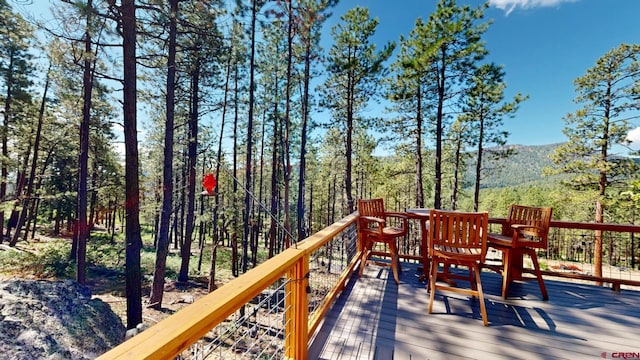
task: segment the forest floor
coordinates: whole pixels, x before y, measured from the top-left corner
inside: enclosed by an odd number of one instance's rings
[[[193,276],[186,282],[180,282],[167,277],[165,284],[161,309],[155,309],[149,303],[152,278],[152,269],[143,269],[142,301],[144,326],[149,327],[171,315],[200,298],[208,294],[208,278],[204,276],[197,277]],[[24,264],[25,260],[19,256],[27,253],[40,256],[46,251],[47,244],[54,241],[69,240],[65,236],[59,237],[51,237],[39,233],[35,240],[27,242],[18,242],[15,247],[9,247],[5,241],[0,246],[0,255],[14,254],[18,260],[6,261],[0,268],[0,280],[11,279],[76,280],[68,277],[42,275],[41,264]],[[123,325],[127,325],[125,288],[126,284],[124,270],[100,265],[87,268],[87,281],[86,285],[91,291],[92,297],[99,299],[108,304],[115,314],[121,318]],[[222,272],[216,282],[221,283],[228,281],[226,272]],[[60,255],[55,261],[62,262],[69,252]],[[17,263],[12,266],[6,263]]]
[[[155,309],[149,304],[150,284],[143,286],[142,291],[143,313],[143,320],[145,327],[151,326],[165,318],[175,313],[184,307],[192,303],[199,298],[208,294],[207,279],[196,279],[190,279],[187,283],[178,282],[174,280],[166,280],[163,294],[162,309]],[[98,298],[109,305],[115,314],[119,316],[125,325],[127,324],[126,310],[127,306],[124,294],[125,284],[121,274],[105,274],[101,276],[94,276],[90,278],[87,284],[90,288],[94,298]],[[95,271],[93,275],[98,275]]]
[[[172,269],[168,263],[173,263],[168,259],[167,272],[163,293],[161,309],[156,309],[150,302],[151,287],[153,279],[153,269],[148,266],[142,269],[143,274],[142,287],[141,291],[142,295],[143,320],[145,328],[151,326],[208,294],[208,276],[190,274],[188,282],[180,282],[175,279],[178,268]],[[126,286],[125,274],[120,270],[115,270],[103,267],[93,267],[88,270],[86,285],[90,287],[94,298],[98,298],[108,304],[111,308],[122,320],[123,324],[127,325],[126,307],[127,308],[125,292]],[[233,278],[230,271],[226,269],[218,269],[216,277],[216,285],[221,286]],[[170,249],[169,257],[174,259],[179,258],[179,251]],[[192,263],[199,253],[195,248],[192,252]]]

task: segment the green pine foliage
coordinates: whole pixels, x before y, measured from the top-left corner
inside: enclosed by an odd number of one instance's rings
[[[553,152],[560,144],[550,144],[535,146],[512,145],[496,148],[491,148],[484,150],[489,153],[506,149],[511,150],[512,154],[507,158],[494,159],[490,158],[485,159],[484,164],[484,168],[497,170],[488,173],[486,177],[482,179],[481,185],[481,189],[511,187],[521,185],[525,185],[540,184],[541,185],[558,183],[563,177],[559,175],[544,176],[542,170],[553,165],[550,156]],[[465,183],[468,187],[474,182],[474,167],[471,163],[465,173]]]

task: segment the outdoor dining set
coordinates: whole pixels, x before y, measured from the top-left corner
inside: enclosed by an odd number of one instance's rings
[[[543,299],[548,301],[548,295],[535,251],[547,248],[547,240],[553,208],[526,206],[513,204],[509,206],[508,215],[500,233],[489,232],[489,216],[487,212],[466,212],[423,208],[407,209],[403,212],[385,211],[383,198],[358,200],[358,231],[363,251],[360,263],[360,273],[361,277],[367,263],[373,262],[391,267],[395,282],[399,284],[400,261],[397,242],[399,238],[407,236],[410,221],[419,221],[422,252],[422,276],[430,296],[428,311],[431,314],[436,291],[450,291],[468,295],[479,299],[481,313],[484,325],[488,324],[480,274],[483,269],[490,269],[502,275],[502,296],[505,300],[509,294],[509,286],[514,280],[531,279],[537,280]],[[374,257],[376,244],[385,245],[390,256],[390,261],[381,261]],[[527,254],[531,260],[535,277],[523,277],[523,258]],[[502,253],[501,261],[497,264],[486,262],[488,248],[496,249]],[[467,268],[469,272],[450,271],[451,267]],[[468,281],[469,287],[463,287],[456,280]]]

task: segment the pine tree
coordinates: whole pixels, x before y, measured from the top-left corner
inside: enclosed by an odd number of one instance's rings
[[[527,98],[517,93],[511,102],[504,102],[504,92],[506,85],[502,68],[495,64],[491,63],[482,65],[477,68],[471,81],[471,85],[465,96],[463,109],[464,113],[463,118],[470,126],[471,135],[470,143],[476,145],[476,161],[474,195],[474,211],[478,211],[480,186],[483,167],[483,159],[488,145],[494,145],[501,146],[506,144],[508,133],[501,129],[503,118],[509,116],[513,116],[518,109],[519,104]],[[490,154],[498,157],[510,154],[504,151],[494,151]]]
[[[9,198],[7,191],[8,178],[10,173],[24,174],[24,170],[17,169],[13,162],[18,161],[13,155],[19,152],[11,149],[11,143],[20,143],[17,139],[9,136],[17,136],[26,135],[19,132],[16,128],[21,123],[31,123],[27,120],[29,109],[32,105],[32,98],[30,91],[32,84],[31,76],[35,68],[30,50],[35,42],[32,28],[21,15],[15,13],[5,0],[0,0],[0,100],[2,104],[2,112],[3,117],[0,129],[1,154],[0,167],[0,199],[5,200]],[[4,230],[5,220],[4,206],[0,206],[0,243],[5,238]],[[16,182],[16,199],[19,195],[20,181]],[[14,245],[18,238],[14,237],[10,244]],[[10,236],[8,227],[6,237]],[[16,211],[13,216],[18,216]]]
[[[474,9],[467,6],[457,6],[454,0],[441,0],[427,22],[418,28],[417,42],[422,46],[417,51],[418,61],[431,77],[427,81],[430,85],[429,89],[432,105],[436,110],[434,115],[435,139],[435,166],[434,177],[435,183],[434,208],[441,208],[442,185],[443,173],[442,169],[443,147],[447,124],[451,116],[446,109],[456,109],[466,83],[472,73],[473,68],[486,54],[481,37],[488,27],[488,23],[478,23],[484,16],[484,11],[488,6],[488,2]]]
[[[322,90],[324,97],[324,106],[330,109],[336,124],[340,124],[341,132],[344,136],[346,164],[345,189],[347,200],[347,212],[354,212],[354,201],[352,189],[352,160],[354,127],[365,125],[359,113],[370,99],[380,95],[379,85],[381,80],[386,74],[384,63],[390,56],[395,47],[395,43],[388,43],[380,51],[376,51],[376,45],[370,42],[379,20],[370,18],[368,9],[359,7],[350,10],[340,18],[342,22],[332,28],[333,46],[329,49],[328,70],[329,74]]]
[[[421,208],[425,206],[424,191],[424,168],[423,153],[425,119],[428,115],[427,86],[426,75],[427,69],[421,66],[417,52],[421,48],[419,33],[415,30],[424,26],[422,20],[418,19],[415,24],[416,29],[412,30],[407,38],[401,37],[400,42],[400,53],[396,61],[391,66],[393,73],[393,78],[388,81],[388,92],[387,96],[393,104],[391,110],[397,113],[396,117],[383,123],[389,133],[389,140],[396,144],[396,149],[400,150],[405,144],[411,148],[411,152],[415,158],[415,206]]]
[[[626,137],[630,129],[630,121],[640,107],[638,100],[640,77],[640,45],[622,44],[608,52],[596,61],[595,66],[587,70],[584,76],[575,79],[574,84],[577,95],[574,101],[582,107],[564,117],[565,125],[563,133],[568,137],[568,141],[556,149],[551,159],[560,167],[550,172],[571,174],[574,176],[567,183],[570,187],[592,192],[595,205],[595,222],[600,223],[604,222],[607,202],[611,196],[606,190],[624,183],[634,170],[634,164],[629,158],[618,156],[612,152],[614,145],[623,144],[627,141]],[[595,276],[602,276],[603,240],[602,231],[595,231],[594,258]]]

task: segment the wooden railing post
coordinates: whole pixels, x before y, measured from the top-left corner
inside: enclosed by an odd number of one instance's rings
[[[308,358],[308,342],[309,338],[308,329],[308,304],[309,264],[309,255],[305,254],[296,263],[288,273],[288,278],[287,293],[290,295],[286,297],[286,311],[285,318],[287,319],[285,332],[286,344],[286,358],[305,360]]]

